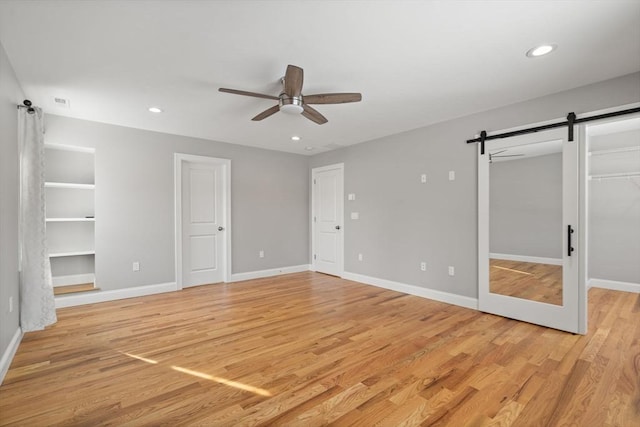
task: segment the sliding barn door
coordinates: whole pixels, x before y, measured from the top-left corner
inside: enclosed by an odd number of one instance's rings
[[[583,333],[579,320],[582,310],[586,311],[586,292],[583,284],[579,283],[579,208],[578,141],[568,141],[566,128],[503,139],[487,141],[484,155],[478,155],[479,188],[479,307],[482,311],[566,331]]]

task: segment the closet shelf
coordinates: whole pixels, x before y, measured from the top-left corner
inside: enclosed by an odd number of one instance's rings
[[[93,184],[66,183],[58,182],[45,182],[45,187],[48,188],[58,188],[81,189],[95,189],[95,185]]]
[[[95,255],[95,251],[91,250],[92,251],[76,251],[72,252],[50,253],[49,256],[51,258],[67,257],[76,256]]]
[[[589,156],[600,155],[614,154],[640,151],[640,146],[633,146],[631,147],[625,147],[613,149],[600,150],[596,150],[589,152]]]
[[[48,218],[47,217],[46,222],[95,222],[95,218],[75,217],[69,217],[67,218]]]

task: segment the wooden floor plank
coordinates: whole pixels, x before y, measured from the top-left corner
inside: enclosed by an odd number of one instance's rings
[[[306,272],[230,284],[203,286],[177,292],[62,309],[58,311],[58,323],[42,331],[25,334],[0,390],[0,425],[36,426],[55,425],[200,425],[204,426],[279,425],[397,426],[402,425],[497,425],[501,426],[574,425],[640,426],[640,297],[636,294],[597,289],[589,290],[589,335],[574,335],[316,273]]]
[[[82,284],[71,285],[61,286],[54,286],[54,296],[65,295],[75,293],[79,293],[95,291],[99,290],[99,288],[96,288],[94,283],[86,283]]]

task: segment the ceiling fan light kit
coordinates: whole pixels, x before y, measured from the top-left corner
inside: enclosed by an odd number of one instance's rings
[[[289,114],[300,114],[306,118],[318,124],[323,124],[328,121],[322,114],[310,106],[310,104],[336,104],[356,102],[360,102],[363,96],[359,93],[332,93],[303,96],[302,91],[304,73],[302,68],[292,65],[288,65],[285,76],[281,80],[283,86],[283,90],[278,97],[269,95],[233,89],[223,88],[218,89],[222,92],[266,99],[277,100],[278,104],[260,113],[251,119],[254,121],[260,121],[274,114],[279,111]]]
[[[293,97],[289,98],[283,93],[280,98],[279,105],[279,110],[285,113],[290,114],[300,114],[304,111],[302,97]]]

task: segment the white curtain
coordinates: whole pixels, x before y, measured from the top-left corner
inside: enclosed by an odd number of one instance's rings
[[[41,109],[33,108],[31,113],[26,108],[20,108],[18,129],[20,156],[20,290],[20,319],[21,327],[24,332],[41,330],[57,321],[56,316],[49,256],[46,239],[44,171],[44,153],[43,114]]]

